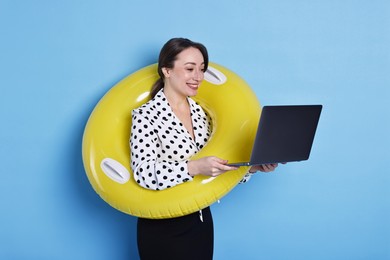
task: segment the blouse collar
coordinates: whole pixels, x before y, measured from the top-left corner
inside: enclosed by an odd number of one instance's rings
[[[157,109],[157,113],[161,119],[165,120],[166,119],[176,120],[176,121],[189,136],[195,146],[197,144],[196,140],[193,139],[188,131],[181,122],[175,115],[163,91],[163,89],[161,89],[156,95],[153,100],[154,100],[154,104],[156,109]],[[201,111],[200,107],[194,100],[189,97],[187,97],[190,107],[191,118],[192,124],[194,131],[194,135],[195,139],[197,135],[200,128],[199,128],[197,123],[202,116],[200,115],[199,111]]]

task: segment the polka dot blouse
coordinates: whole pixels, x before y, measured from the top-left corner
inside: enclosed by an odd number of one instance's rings
[[[144,188],[156,190],[161,190],[175,186],[193,179],[189,174],[187,166],[188,160],[200,150],[207,142],[211,133],[211,121],[203,110],[195,101],[190,98],[188,100],[190,107],[195,140],[191,136],[184,126],[174,114],[162,90],[160,90],[153,99],[136,109],[132,110],[132,124],[130,137],[131,159],[131,166],[134,173],[134,177],[138,184]],[[251,177],[248,173],[241,182],[245,182]]]

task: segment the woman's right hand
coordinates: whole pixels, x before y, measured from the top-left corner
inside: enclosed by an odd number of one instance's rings
[[[225,165],[229,162],[228,161],[214,156],[207,156],[209,157],[204,157],[196,160],[192,160],[187,163],[189,173],[191,176],[200,175],[198,174],[215,177],[227,171],[239,169],[237,167]]]

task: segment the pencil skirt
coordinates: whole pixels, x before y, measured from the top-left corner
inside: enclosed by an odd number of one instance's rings
[[[167,219],[150,219],[138,218],[137,227],[137,239],[139,255],[141,260],[157,260],[155,259],[168,260],[211,260],[213,256],[214,238],[213,221],[209,206],[202,210],[203,223],[201,220],[199,211],[185,216]]]

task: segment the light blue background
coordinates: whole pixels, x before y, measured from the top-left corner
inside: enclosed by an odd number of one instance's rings
[[[215,223],[215,259],[390,259],[390,137],[389,107],[390,91],[390,1],[339,0],[319,1],[302,0],[196,1],[123,0],[97,1],[32,1],[0,0],[0,107],[1,111],[0,250],[0,259],[138,259],[135,238],[136,218],[118,212],[101,200],[91,187],[84,172],[81,156],[82,134],[88,117],[98,100],[116,83],[127,75],[154,62],[163,43],[171,37],[182,36],[204,43],[209,49],[211,60],[229,68],[244,78],[254,89],[262,104],[296,104],[322,103],[324,107],[310,160],[281,166],[273,174],[258,174],[247,184],[238,186],[217,204],[212,207]]]

